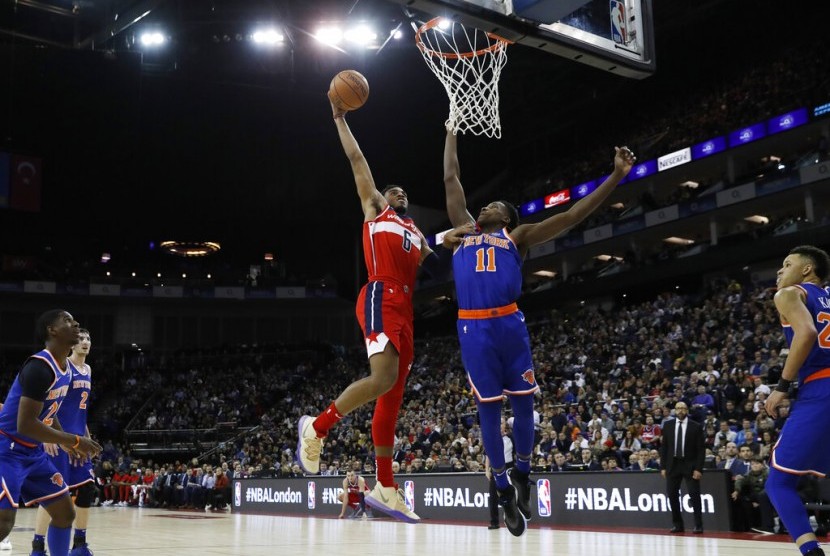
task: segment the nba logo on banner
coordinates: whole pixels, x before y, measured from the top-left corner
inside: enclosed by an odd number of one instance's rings
[[[538,479],[537,484],[538,512],[540,517],[550,517],[552,512],[551,509],[551,502],[550,481],[547,479]]]
[[[405,481],[404,492],[405,502],[406,506],[410,511],[415,512],[415,488],[414,481]]]
[[[234,498],[234,505],[238,507],[241,506],[241,485],[240,481],[235,483]]]
[[[316,506],[316,483],[313,481],[308,481],[308,509],[313,510]]]

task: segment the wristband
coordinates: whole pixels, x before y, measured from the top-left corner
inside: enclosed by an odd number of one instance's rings
[[[792,381],[780,378],[776,387],[775,391],[783,393],[788,393]]]
[[[71,447],[72,449],[76,449],[79,447],[80,443],[80,437],[79,435],[75,435],[75,440],[76,438],[75,444],[72,446]]]

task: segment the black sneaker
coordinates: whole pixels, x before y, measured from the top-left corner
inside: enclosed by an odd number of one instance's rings
[[[822,548],[820,547],[816,547],[805,554],[805,556],[825,556],[825,554]]]
[[[523,473],[514,467],[508,471],[511,483],[515,488],[517,492],[517,502],[519,510],[526,521],[531,520],[530,498],[531,490],[531,485],[528,474]]]
[[[499,505],[503,507],[504,519],[505,525],[511,534],[518,537],[525,533],[526,527],[526,521],[519,510],[517,500],[517,491],[512,485],[508,485],[507,489],[502,491],[498,490]]]

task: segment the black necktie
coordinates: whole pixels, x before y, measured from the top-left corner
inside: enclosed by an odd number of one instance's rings
[[[676,432],[675,458],[683,458],[683,422],[678,420],[678,424]]]

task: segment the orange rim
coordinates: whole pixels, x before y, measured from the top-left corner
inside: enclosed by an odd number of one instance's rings
[[[443,57],[449,59],[470,58],[479,56],[485,53],[495,51],[496,49],[503,48],[513,42],[497,35],[489,32],[484,32],[488,37],[496,42],[487,47],[472,52],[458,53],[447,53],[432,49],[426,46],[422,40],[421,35],[425,32],[431,30],[437,26],[442,18],[436,17],[422,25],[416,33],[416,44],[421,51],[432,56]]]

